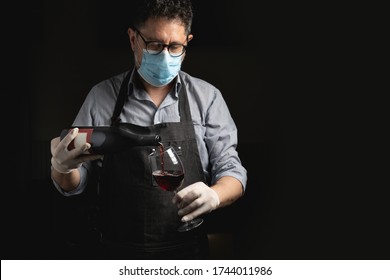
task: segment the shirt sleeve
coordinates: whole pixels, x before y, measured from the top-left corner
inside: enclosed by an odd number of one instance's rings
[[[116,99],[116,93],[119,89],[122,80],[125,74],[121,74],[121,79],[115,77],[114,81],[109,80],[105,80],[92,87],[85,99],[72,125],[75,126],[90,126],[109,125],[112,112],[112,108],[114,108]],[[88,183],[89,178],[94,172],[94,165],[90,162],[84,162],[79,169],[80,173],[80,184],[76,189],[70,192],[66,192],[60,188],[58,184],[53,180],[52,180],[57,190],[64,196],[73,196],[82,193],[85,189]]]
[[[56,182],[52,177],[52,181],[55,187],[59,192],[61,194],[68,197],[80,194],[85,190],[86,184],[86,180],[87,176],[86,175],[87,169],[84,165],[86,164],[84,164],[79,168],[80,174],[80,182],[77,188],[71,191],[67,192],[62,189]]]
[[[210,106],[207,111],[205,122],[206,129],[205,136],[205,140],[209,153],[209,158],[211,169],[211,181],[213,185],[218,179],[224,176],[231,176],[237,179],[241,182],[244,192],[247,184],[247,170],[244,168],[238,155],[237,148],[238,143],[237,128],[224,99],[220,91],[216,90],[215,94]]]
[[[95,104],[95,90],[95,86],[89,93],[86,98],[81,107],[73,123],[73,126],[90,126],[94,125],[93,121],[94,117],[94,113],[93,109]],[[88,173],[92,167],[90,162],[85,162],[79,167],[80,177],[80,182],[77,188],[69,192],[64,191],[52,178],[52,180],[56,188],[62,195],[67,196],[72,196],[80,194],[84,191],[87,185],[88,177]]]

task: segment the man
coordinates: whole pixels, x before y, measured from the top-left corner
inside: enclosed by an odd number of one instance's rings
[[[127,30],[134,55],[135,67],[131,70],[101,82],[92,88],[73,123],[74,128],[64,139],[54,138],[51,143],[52,161],[52,179],[58,190],[65,196],[77,195],[84,191],[91,178],[99,171],[99,214],[102,245],[107,258],[146,259],[207,259],[207,236],[202,226],[187,232],[178,232],[177,228],[181,221],[188,221],[234,202],[243,195],[246,185],[247,176],[236,151],[237,141],[237,129],[219,90],[207,82],[191,76],[180,69],[189,43],[193,38],[191,27],[193,15],[190,0],[142,0],[136,4],[132,26]],[[89,143],[70,151],[66,148],[78,133],[77,126],[125,126],[130,124],[141,126],[160,135],[164,145],[174,146],[179,151],[186,170],[183,188],[176,194],[164,191],[154,186],[147,157],[155,147],[148,146],[131,148],[120,153],[104,155],[101,170],[93,163],[102,156],[82,154],[91,147]]]

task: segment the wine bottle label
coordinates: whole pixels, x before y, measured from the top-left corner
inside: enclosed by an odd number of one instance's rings
[[[81,148],[86,142],[91,143],[91,137],[93,132],[93,128],[79,128],[79,131],[77,135],[68,146],[68,150],[72,150],[76,148]],[[87,153],[88,153],[88,151],[84,152]]]

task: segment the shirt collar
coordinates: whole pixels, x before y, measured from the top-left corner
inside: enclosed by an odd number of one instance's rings
[[[136,70],[136,68],[134,67],[131,74],[129,81],[128,88],[129,89],[128,93],[129,95],[132,91],[136,98],[141,99],[141,100],[146,98],[145,94],[147,94],[145,90],[144,91],[142,86],[141,88],[141,83],[139,75],[137,75]],[[175,79],[175,84],[173,88],[174,90],[170,92],[171,96],[177,99],[181,86],[182,83],[180,78],[180,74],[179,73]]]

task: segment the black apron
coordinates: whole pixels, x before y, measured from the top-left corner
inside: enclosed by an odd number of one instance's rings
[[[113,259],[204,259],[208,258],[208,245],[207,236],[203,226],[197,228],[187,232],[178,232],[177,229],[181,222],[177,213],[178,209],[171,201],[174,194],[157,186],[152,177],[148,156],[153,150],[159,148],[155,146],[136,146],[120,153],[104,156],[99,187],[100,207],[100,228],[102,236],[102,247],[106,258]],[[179,104],[180,122],[163,123],[139,128],[151,133],[160,135],[164,146],[173,146],[179,154],[185,168],[184,187],[198,181],[206,182],[200,159],[186,91],[186,85],[182,83],[179,94]],[[112,120],[112,124],[123,128],[135,126],[134,124],[122,123],[119,117],[128,96],[128,84],[131,72],[128,72],[121,85]]]

